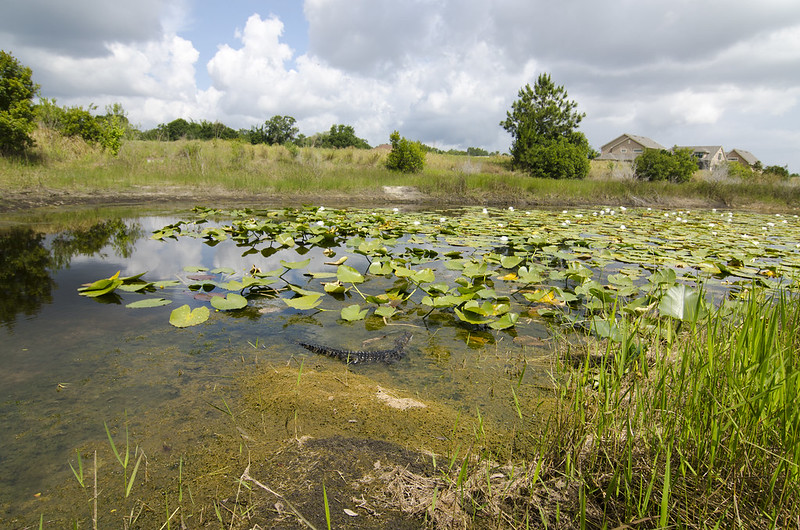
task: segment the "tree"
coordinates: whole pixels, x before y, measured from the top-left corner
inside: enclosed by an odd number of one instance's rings
[[[31,69],[22,65],[10,54],[0,49],[0,155],[19,155],[35,143],[31,135],[36,126],[34,111],[33,98],[38,92],[39,86],[32,82],[32,73]]]
[[[763,169],[763,174],[768,175],[773,175],[783,179],[787,179],[791,176],[787,166],[771,165],[767,166]]]
[[[674,182],[687,182],[697,169],[697,164],[690,149],[686,148],[680,149],[674,148],[672,152],[661,149],[647,149],[635,159],[633,166],[635,178],[652,181],[667,180]]]
[[[252,127],[250,134],[250,140],[252,144],[265,143],[270,145],[292,143],[300,130],[293,125],[297,122],[294,117],[276,115],[265,122],[264,126],[258,127]]]
[[[551,163],[544,167],[537,165],[547,161],[553,162],[574,159],[577,155],[588,159],[590,148],[584,135],[576,130],[585,114],[577,111],[577,103],[568,99],[568,94],[563,86],[556,86],[548,74],[540,74],[533,88],[528,84],[518,92],[519,99],[513,103],[511,111],[507,113],[507,119],[499,124],[513,136],[511,151],[514,167],[527,171],[533,175],[555,178],[584,178],[588,173],[590,164],[577,163]],[[566,174],[561,171],[571,168]]]
[[[387,158],[386,165],[388,169],[401,171],[406,173],[419,172],[424,168],[425,158],[425,152],[422,146],[419,142],[412,142],[406,139],[405,137],[401,138],[398,131],[394,131],[390,136],[390,140],[392,149]]]
[[[340,124],[336,125],[332,125],[329,132],[320,134],[316,145],[319,147],[334,148],[340,148],[353,147],[361,149],[369,149],[370,147],[366,141],[357,137],[353,126],[347,125]]]

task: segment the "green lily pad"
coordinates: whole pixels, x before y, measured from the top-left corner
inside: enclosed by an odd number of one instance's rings
[[[194,326],[205,322],[210,317],[210,310],[205,305],[192,310],[189,305],[184,305],[172,311],[170,317],[170,324],[180,328]]]
[[[314,293],[289,299],[283,298],[284,302],[290,307],[301,310],[308,310],[317,307],[321,302],[321,293]]]
[[[172,303],[172,300],[161,298],[148,298],[130,303],[125,306],[128,308],[146,308],[157,307],[167,305]]]
[[[220,297],[213,297],[210,302],[213,307],[219,310],[232,310],[244,308],[248,305],[247,299],[239,294],[235,293],[228,293],[224,298]]]
[[[342,309],[340,313],[342,319],[350,322],[354,321],[363,320],[368,312],[368,309],[361,310],[360,306],[357,304],[353,304]]]
[[[343,264],[338,266],[337,273],[337,278],[340,282],[349,283],[361,283],[365,281],[364,276],[358,271],[352,267]]]

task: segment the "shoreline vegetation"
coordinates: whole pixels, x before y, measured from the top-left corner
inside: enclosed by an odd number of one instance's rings
[[[0,158],[0,213],[49,206],[184,202],[224,204],[297,204],[322,201],[339,206],[411,203],[432,206],[466,206],[470,205],[546,207],[608,205],[663,207],[720,207],[764,211],[796,210],[800,201],[800,184],[794,179],[759,178],[743,179],[700,170],[687,183],[645,182],[633,179],[629,165],[592,160],[589,176],[582,180],[539,179],[511,169],[511,158],[504,155],[481,157],[428,153],[424,171],[410,174],[386,170],[387,149],[333,149],[244,143],[236,140],[126,141],[116,157],[75,137],[65,137],[52,130],[38,129],[34,134],[36,145],[24,158]]]

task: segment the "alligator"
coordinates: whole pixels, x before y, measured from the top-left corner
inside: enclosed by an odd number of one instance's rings
[[[392,363],[403,358],[405,353],[404,349],[412,337],[412,333],[406,332],[397,337],[394,342],[394,347],[390,349],[378,350],[347,350],[334,348],[303,342],[297,344],[310,351],[338,359],[351,364],[370,362],[377,362]]]

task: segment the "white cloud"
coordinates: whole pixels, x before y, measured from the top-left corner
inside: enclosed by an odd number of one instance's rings
[[[94,0],[77,0],[73,12],[44,0],[11,5],[0,21],[0,49],[12,47],[16,56],[31,67],[44,95],[68,104],[121,102],[134,122],[148,128],[179,117],[218,120],[236,128],[259,124],[275,114],[294,116],[305,135],[328,129],[334,123],[354,124],[357,134],[374,144],[385,142],[393,129],[408,137],[443,147],[478,146],[506,151],[510,140],[499,124],[521,87],[546,70],[564,87],[587,115],[581,126],[596,147],[623,132],[643,134],[663,143],[717,143],[730,141],[757,154],[760,146],[775,150],[800,170],[800,160],[793,145],[800,88],[800,5],[790,0],[711,0],[699,3],[688,0],[621,1],[603,4],[581,0],[550,2],[542,0],[408,0],[304,0],[304,13],[308,23],[308,50],[291,50],[281,18],[242,12],[240,32],[230,28],[230,42],[220,45],[214,57],[199,63],[198,45],[180,37],[182,27],[202,9],[222,9],[213,3],[145,1],[120,7]],[[208,90],[197,89],[196,68],[206,68],[212,84]]]

